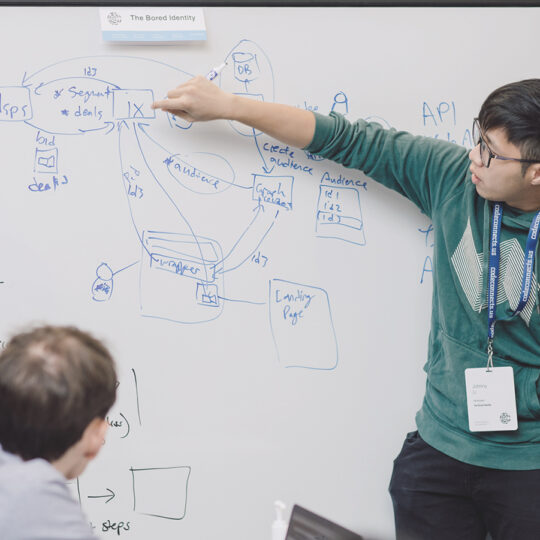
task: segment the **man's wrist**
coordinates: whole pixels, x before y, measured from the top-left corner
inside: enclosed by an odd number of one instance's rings
[[[228,101],[228,105],[226,109],[226,119],[230,120],[234,120],[245,123],[249,125],[250,115],[250,109],[253,105],[252,100],[249,98],[233,94],[231,94]]]

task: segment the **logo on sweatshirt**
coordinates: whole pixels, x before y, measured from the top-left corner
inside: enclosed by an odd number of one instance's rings
[[[484,254],[476,250],[469,220],[461,240],[451,258],[456,274],[463,290],[473,310],[479,312],[487,308],[487,295],[483,289],[483,270]],[[520,300],[525,254],[517,239],[509,239],[500,243],[500,263],[497,296],[497,305],[507,302],[512,310],[516,309]],[[536,294],[531,294],[528,301],[520,315],[528,326],[536,301]],[[532,291],[538,291],[538,286],[536,276],[532,272]]]

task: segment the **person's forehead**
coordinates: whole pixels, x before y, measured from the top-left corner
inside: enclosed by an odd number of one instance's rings
[[[491,150],[497,154],[503,155],[505,151],[506,152],[514,150],[520,153],[518,148],[513,144],[508,141],[507,132],[503,127],[498,127],[486,131],[483,135],[485,139]]]

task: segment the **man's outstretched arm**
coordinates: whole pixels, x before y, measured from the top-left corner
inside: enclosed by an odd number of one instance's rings
[[[274,103],[268,103],[240,96],[225,92],[205,77],[198,76],[168,92],[168,99],[153,102],[152,108],[166,111],[190,122],[220,119],[235,120],[261,131],[286,144],[299,148],[303,148],[311,142],[315,131],[315,118],[312,112],[286,105]]]

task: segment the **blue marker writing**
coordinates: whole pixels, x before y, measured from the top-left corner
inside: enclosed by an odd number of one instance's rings
[[[220,65],[219,66],[214,68],[206,75],[207,79],[211,81],[215,79],[222,70],[227,64],[226,62],[225,62]]]

